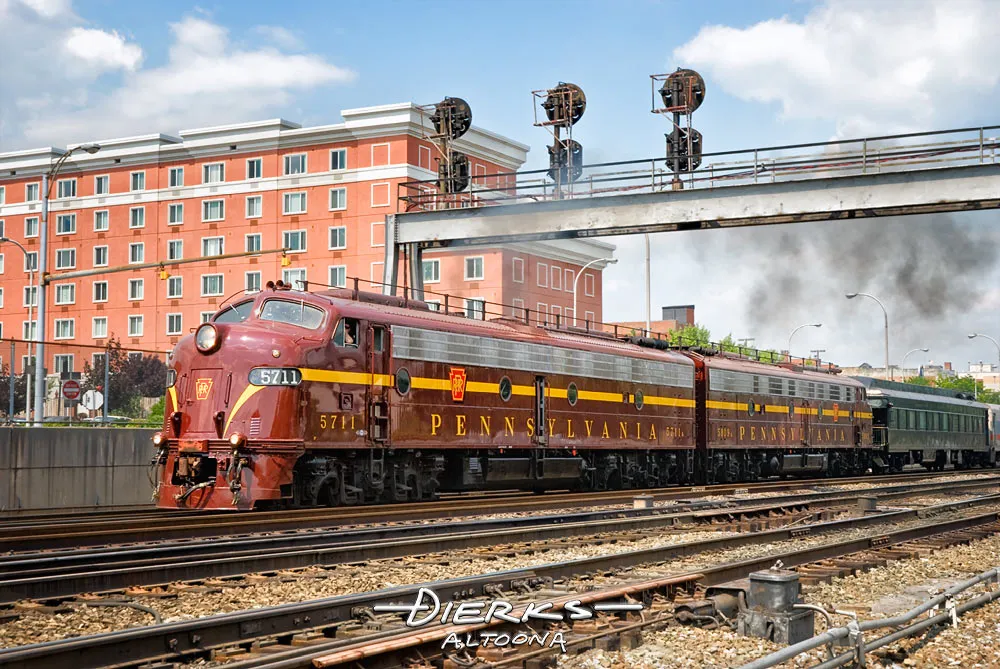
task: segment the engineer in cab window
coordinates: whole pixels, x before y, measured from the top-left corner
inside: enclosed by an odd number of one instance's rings
[[[358,347],[358,323],[356,319],[346,318],[342,318],[338,325],[334,335],[334,344],[343,347]]]

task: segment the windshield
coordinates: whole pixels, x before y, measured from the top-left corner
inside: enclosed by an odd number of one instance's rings
[[[253,300],[248,300],[238,304],[225,307],[223,311],[219,312],[214,318],[214,322],[223,323],[232,323],[243,322],[251,315],[253,304]]]
[[[325,312],[321,309],[311,305],[306,304],[302,301],[295,302],[284,300],[273,299],[265,302],[261,310],[259,320],[280,322],[298,326],[309,329],[316,329],[321,326]]]

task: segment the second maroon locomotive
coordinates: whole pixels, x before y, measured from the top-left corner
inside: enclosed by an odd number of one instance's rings
[[[870,410],[859,382],[832,374],[759,363],[729,354],[671,349],[664,341],[635,337],[624,338],[572,328],[529,325],[517,319],[472,320],[434,312],[425,303],[343,289],[310,293],[289,290],[279,285],[226,307],[178,344],[170,358],[165,429],[157,435],[158,505],[173,508],[239,508],[328,505],[427,499],[440,491],[488,488],[562,489],[605,489],[752,480],[773,474],[858,473],[874,466]]]

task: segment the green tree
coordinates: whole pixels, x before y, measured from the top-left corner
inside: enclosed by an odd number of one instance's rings
[[[108,413],[136,418],[143,418],[141,398],[163,397],[166,383],[166,365],[159,357],[146,354],[129,355],[129,352],[121,347],[120,340],[112,335],[109,339],[107,350],[109,356],[110,368],[109,388],[104,388],[104,367],[103,360],[96,365],[86,361],[84,365],[82,386],[84,390],[96,389],[104,393],[108,406]]]
[[[915,385],[928,386],[933,386],[929,378],[921,376],[909,377],[911,378],[904,379],[904,383]]]
[[[920,376],[907,378],[905,382],[917,385],[932,386],[961,392],[977,398],[981,402],[995,404],[1000,402],[1000,392],[984,388],[983,381],[977,380],[970,376],[938,377],[932,379]]]
[[[0,367],[0,413],[6,415],[9,409],[10,389],[10,369],[9,365],[5,364]],[[20,374],[14,376],[14,408],[15,414],[23,410],[26,411],[27,379],[26,374]]]
[[[710,342],[710,331],[703,326],[696,324],[690,324],[667,333],[668,340],[673,344],[681,346],[707,346]]]

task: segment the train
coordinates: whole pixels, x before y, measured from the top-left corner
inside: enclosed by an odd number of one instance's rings
[[[998,409],[932,389],[840,375],[837,368],[766,362],[708,347],[677,347],[663,337],[531,321],[529,315],[469,318],[442,312],[423,301],[347,288],[314,291],[294,290],[280,281],[227,304],[177,344],[168,358],[164,427],[154,435],[154,497],[160,508],[213,510],[329,506],[429,500],[443,492],[493,489],[598,490],[746,481],[789,476],[841,476],[896,471],[907,465],[996,466]]]

